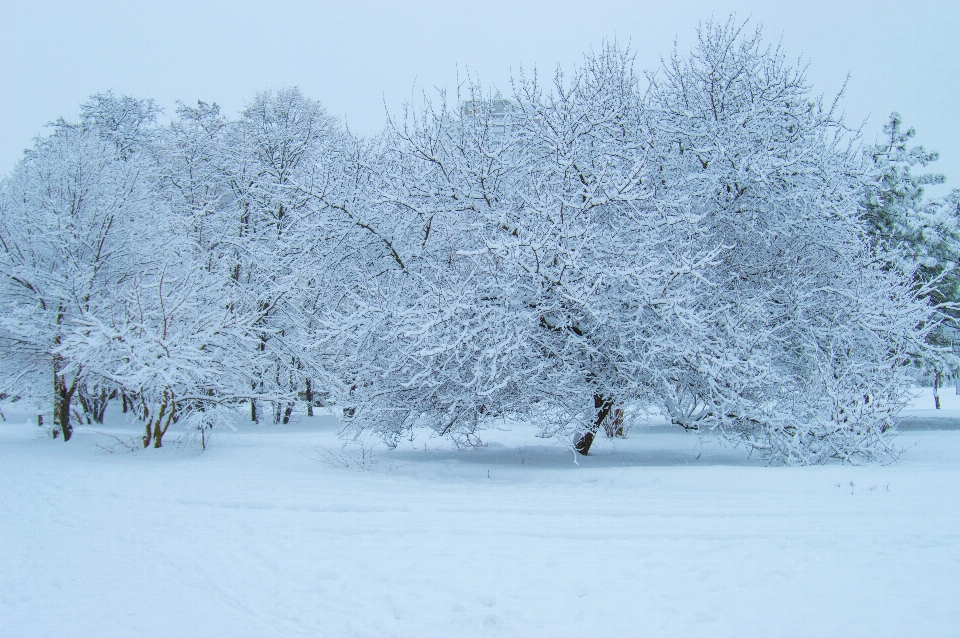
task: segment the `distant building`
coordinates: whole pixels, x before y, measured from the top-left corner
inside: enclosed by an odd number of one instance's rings
[[[507,117],[516,107],[510,100],[497,97],[490,100],[471,100],[463,102],[462,113],[465,118],[484,117],[489,119],[491,132],[496,136],[505,134],[507,130]]]

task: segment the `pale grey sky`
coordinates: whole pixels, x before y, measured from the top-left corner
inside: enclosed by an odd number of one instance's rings
[[[890,111],[897,110],[919,131],[917,141],[942,153],[936,169],[947,174],[950,186],[960,186],[960,1],[815,0],[643,1],[486,0],[299,1],[176,1],[0,0],[0,174],[9,171],[43,125],[59,116],[75,117],[80,103],[93,93],[107,90],[155,99],[171,115],[177,101],[214,100],[233,116],[260,90],[296,85],[361,134],[373,134],[385,124],[385,108],[396,114],[404,101],[434,87],[453,89],[468,69],[484,83],[509,92],[509,77],[522,66],[551,74],[558,63],[567,68],[578,62],[584,51],[612,38],[633,45],[640,70],[656,68],[677,42],[682,53],[689,50],[699,21],[733,14],[763,26],[766,41],[781,42],[789,58],[802,56],[809,65],[808,76],[816,92],[833,96],[850,73],[843,106],[852,125],[867,119],[864,138],[874,141]]]

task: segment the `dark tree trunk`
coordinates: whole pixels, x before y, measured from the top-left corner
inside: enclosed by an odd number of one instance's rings
[[[941,372],[937,371],[935,374],[933,390],[935,402],[935,409],[941,409],[939,392],[939,388],[941,384]]]
[[[147,420],[143,442],[144,448],[149,447],[152,439],[154,448],[162,448],[162,438],[172,422],[176,422],[177,418],[175,398],[172,393],[165,391],[162,402],[158,411],[154,418]]]
[[[306,381],[306,386],[305,397],[307,404],[307,416],[311,417],[314,416],[313,409],[313,403],[314,399],[313,394],[311,379],[307,378]]]
[[[84,414],[86,416],[88,426],[92,421],[92,415],[91,413],[93,409],[91,405],[93,398],[87,393],[87,389],[82,385],[78,388],[77,397]]]
[[[288,424],[292,413],[293,404],[288,403],[284,410],[282,422],[284,424]]]
[[[587,430],[578,437],[575,443],[575,448],[578,453],[585,456],[588,455],[591,446],[595,437],[595,431]]]
[[[68,391],[62,378],[59,378],[55,388],[54,417],[54,425],[59,428],[63,436],[64,441],[68,441],[72,436],[73,428],[70,417],[70,411],[71,393]]]
[[[594,394],[594,398],[596,413],[595,419],[591,427],[580,435],[575,442],[575,448],[577,452],[584,456],[588,455],[598,429],[603,426],[605,421],[611,413],[614,404],[613,399],[605,397],[599,394]]]
[[[55,355],[53,367],[54,375],[54,409],[53,413],[54,423],[54,427],[59,427],[65,441],[68,441],[72,436],[73,429],[70,419],[70,406],[73,394],[76,388],[76,379],[71,385],[71,387],[67,387],[65,378],[60,372],[62,365],[62,360],[59,355]]]
[[[84,412],[87,416],[88,420],[88,425],[90,420],[98,424],[102,424],[106,408],[109,401],[109,392],[105,389],[95,385],[92,391],[85,385],[80,385],[77,391],[77,395]]]
[[[154,448],[162,448],[162,437],[165,432],[166,428],[161,429],[159,421],[154,427]],[[169,419],[167,423],[169,424]]]
[[[144,449],[148,447],[156,435],[162,438],[159,426],[165,415],[167,407],[165,400],[160,406],[158,413],[152,418],[147,418],[145,429],[145,435],[143,438],[143,443]],[[154,447],[162,447],[159,438],[154,443]]]
[[[165,422],[158,418],[154,428],[154,448],[162,448],[162,439],[170,424],[177,421],[176,407],[172,393],[169,396],[165,394],[164,403],[165,408],[169,402],[169,408]]]
[[[259,423],[260,414],[258,409],[256,399],[251,397],[251,420],[255,423]],[[251,381],[251,392],[256,393],[258,389],[258,381]],[[264,348],[264,344],[262,340],[259,346],[261,352]],[[259,383],[259,388],[262,392],[263,386],[262,379]]]

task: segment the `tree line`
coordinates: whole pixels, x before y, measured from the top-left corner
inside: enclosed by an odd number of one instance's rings
[[[143,446],[159,446],[172,423],[201,435],[231,422],[239,405],[249,406],[251,420],[287,421],[297,404],[342,406],[349,431],[375,433],[392,443],[422,425],[463,445],[476,444],[482,428],[510,419],[530,422],[545,435],[565,436],[585,455],[598,431],[622,432],[625,407],[658,411],[686,429],[719,433],[776,462],[863,461],[886,456],[917,365],[948,375],[958,367],[950,351],[957,293],[958,195],[931,201],[922,188],[943,178],[910,172],[937,157],[908,143],[913,134],[894,113],[879,145],[863,145],[838,114],[836,102],[817,97],[782,52],[732,20],[702,26],[695,50],[642,77],[629,51],[610,43],[549,81],[521,72],[507,98],[487,93],[477,82],[406,108],[376,137],[357,137],[295,88],[261,93],[233,120],[212,103],[180,104],[170,125],[160,125],[154,102],[106,93],[89,98],[75,123],[59,119],[0,183],[0,393],[49,402],[56,431],[69,441],[76,419],[101,420],[107,402],[117,400],[144,423]]]

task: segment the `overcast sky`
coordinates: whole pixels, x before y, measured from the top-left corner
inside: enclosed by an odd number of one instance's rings
[[[115,93],[154,98],[171,116],[177,101],[217,101],[228,115],[235,115],[260,90],[296,85],[361,134],[376,133],[385,123],[385,110],[396,113],[405,100],[438,86],[453,90],[467,71],[508,94],[510,76],[522,67],[552,73],[558,63],[567,69],[579,61],[584,51],[611,38],[633,46],[640,70],[656,68],[676,43],[682,53],[691,49],[699,22],[732,14],[762,26],[767,42],[781,43],[790,58],[804,57],[815,92],[833,96],[850,74],[843,105],[849,123],[858,125],[866,118],[865,139],[875,141],[889,112],[899,110],[907,124],[917,127],[919,142],[942,153],[936,169],[947,174],[949,186],[960,185],[960,1],[815,0],[741,1],[475,1],[471,0],[374,2],[370,1],[263,2],[144,0],[131,1],[41,0],[0,0],[0,173],[8,172],[44,124],[60,116],[75,118],[79,106],[90,94],[112,89]]]

